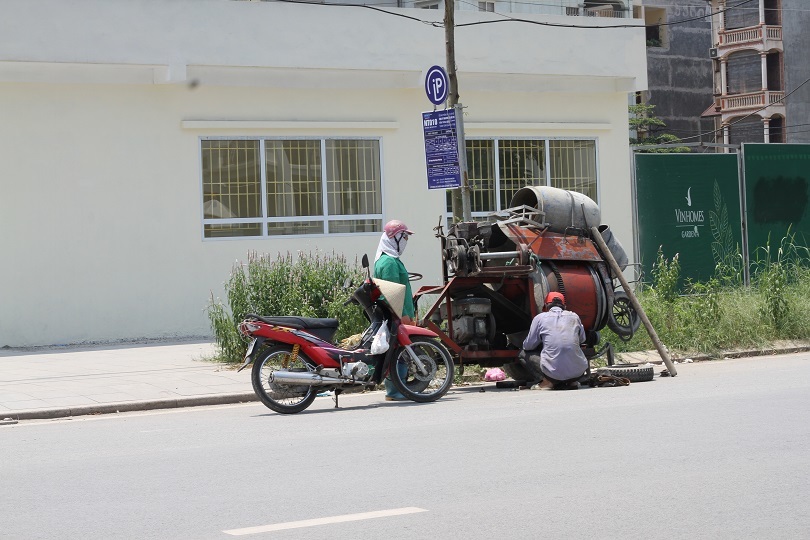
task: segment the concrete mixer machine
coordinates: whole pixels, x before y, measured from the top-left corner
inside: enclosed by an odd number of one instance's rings
[[[445,235],[441,223],[436,229],[440,239],[443,264],[443,286],[422,286],[414,296],[417,306],[422,298],[433,302],[424,313],[421,324],[435,331],[458,356],[459,364],[470,363],[487,367],[502,366],[515,380],[527,378],[516,358],[534,316],[542,310],[545,296],[552,291],[564,293],[568,309],[580,316],[588,338],[582,349],[590,360],[608,351],[608,365],[613,363],[609,345],[600,346],[599,330],[607,326],[621,337],[628,338],[639,328],[639,317],[626,293],[615,286],[617,277],[592,236],[592,226],[597,228],[619,267],[624,269],[629,259],[607,225],[601,225],[600,209],[594,201],[582,194],[550,187],[524,187],[515,194],[508,210],[490,215],[491,221],[455,223]]]

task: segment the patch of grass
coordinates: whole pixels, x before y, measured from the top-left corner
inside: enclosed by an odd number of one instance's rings
[[[700,352],[714,354],[730,349],[760,347],[779,340],[810,339],[810,250],[797,244],[790,234],[780,242],[779,248],[771,250],[769,245],[762,249],[752,267],[752,287],[743,287],[740,272],[729,272],[729,265],[719,265],[713,278],[704,283],[687,282],[682,292],[677,287],[680,271],[677,256],[667,261],[660,253],[653,270],[653,283],[638,294],[639,301],[662,342],[671,350],[686,353]],[[655,348],[642,325],[630,341],[624,341],[608,329],[603,330],[603,337],[612,343],[616,352],[647,350]]]

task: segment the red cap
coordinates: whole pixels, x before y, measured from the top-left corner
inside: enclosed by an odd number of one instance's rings
[[[549,292],[546,297],[545,304],[551,304],[555,299],[560,301],[565,306],[565,299],[564,295],[558,292]]]

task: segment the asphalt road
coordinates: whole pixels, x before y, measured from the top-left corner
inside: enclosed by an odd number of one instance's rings
[[[810,445],[808,353],[679,365],[679,376],[625,387],[556,392],[461,389],[432,404],[383,403],[381,394],[344,396],[337,411],[329,398],[321,398],[305,413],[286,417],[254,404],[103,416],[70,420],[30,421],[0,428],[0,539],[183,539],[272,538],[276,539],[615,538],[676,539],[807,538],[810,533]]]

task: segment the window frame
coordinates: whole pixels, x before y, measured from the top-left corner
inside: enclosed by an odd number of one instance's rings
[[[493,165],[495,173],[493,190],[495,190],[494,199],[496,211],[500,211],[507,203],[501,204],[500,152],[500,141],[543,141],[544,154],[543,165],[545,184],[540,184],[551,187],[551,164],[550,141],[593,141],[595,165],[594,169],[596,186],[596,202],[598,206],[601,199],[601,182],[599,150],[599,137],[548,137],[536,136],[532,137],[510,136],[476,136],[474,137],[466,137],[464,141],[492,141],[493,159]],[[477,211],[471,213],[472,220],[479,221],[485,219],[494,212],[483,212]],[[452,222],[453,216],[452,211],[447,211],[446,216],[448,224]]]
[[[379,235],[382,231],[385,209],[385,171],[383,141],[383,136],[298,136],[294,135],[274,136],[241,136],[198,136],[198,155],[200,202],[200,232],[203,242],[215,241],[253,240],[260,239],[268,240],[281,238],[287,236],[298,238],[347,237],[358,235]],[[206,218],[203,167],[203,141],[215,141],[259,141],[261,217],[256,218]],[[291,140],[319,141],[319,150],[321,154],[321,197],[323,214],[316,216],[269,217],[267,205],[267,180],[266,141],[289,141]],[[372,214],[330,215],[328,203],[328,185],[326,144],[330,141],[377,141],[379,156],[379,180],[380,214]],[[323,225],[322,232],[317,233],[274,235],[268,234],[268,225],[271,221],[276,223],[310,221],[320,221]],[[257,236],[243,235],[206,237],[205,232],[205,225],[226,225],[229,224],[260,224],[262,233]],[[380,220],[380,230],[368,232],[329,233],[329,225],[330,221],[369,220]]]

